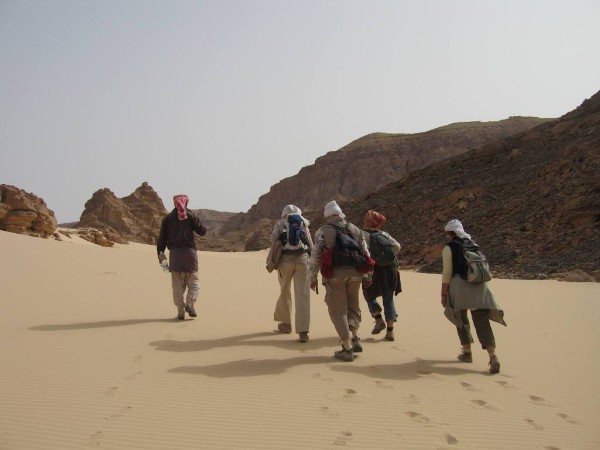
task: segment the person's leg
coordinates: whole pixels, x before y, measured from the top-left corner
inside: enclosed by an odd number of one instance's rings
[[[394,292],[392,286],[386,286],[383,290],[382,295],[383,299],[384,311],[386,321],[387,329],[385,339],[390,341],[394,341],[394,332],[393,334],[394,323],[397,319],[397,315],[393,298]]]
[[[293,276],[294,286],[295,316],[295,327],[298,334],[305,332],[308,333],[310,325],[310,285],[308,267],[308,255],[305,253],[298,258]]]
[[[351,350],[352,346],[352,335],[349,327],[348,316],[348,306],[346,296],[346,281],[342,279],[330,279],[324,282],[326,289],[325,300],[328,310],[330,318],[345,350]]]
[[[482,346],[482,348],[487,350],[490,360],[490,373],[499,373],[500,369],[500,363],[498,358],[496,355],[496,346],[495,339],[489,318],[490,310],[488,309],[471,310],[473,321],[478,339]]]
[[[291,294],[291,284],[295,269],[295,265],[293,262],[289,262],[285,256],[282,256],[278,271],[278,276],[280,287],[280,293],[275,307],[274,316],[274,320],[284,324],[284,328],[280,324],[280,330],[288,333],[291,332],[291,305],[292,301]]]
[[[465,362],[472,362],[471,345],[474,342],[471,334],[470,327],[470,323],[468,317],[468,310],[461,310],[460,313],[461,319],[463,323],[463,328],[458,328],[457,326],[457,331],[462,348],[462,352],[457,358]]]
[[[178,272],[171,272],[172,289],[173,301],[178,311],[178,318],[184,317],[184,308],[185,306],[183,298],[186,286],[184,278],[182,273]]]
[[[376,297],[372,299],[365,299],[370,313],[375,320],[374,328],[372,329],[371,334],[376,335],[374,334],[379,334],[382,330],[386,328],[386,324],[382,317],[382,309],[378,302]]]
[[[361,315],[359,294],[361,283],[361,279],[351,280],[353,279],[347,281],[346,286],[347,312],[348,325],[352,336],[352,348],[354,352],[362,352],[363,350],[360,340],[359,331],[361,320]]]
[[[195,309],[195,303],[198,297],[200,289],[200,284],[198,275],[197,271],[192,273],[186,273],[184,279],[187,287],[186,304],[185,309],[191,317],[197,317]]]

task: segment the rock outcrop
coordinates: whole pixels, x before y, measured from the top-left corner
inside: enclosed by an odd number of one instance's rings
[[[376,209],[388,217],[387,229],[403,244],[402,257],[406,266],[415,266],[426,272],[439,272],[441,268],[440,253],[445,240],[443,228],[448,219],[458,218],[481,246],[496,273],[505,277],[542,278],[579,269],[587,273],[597,273],[600,267],[600,135],[600,91],[576,109],[560,118],[502,140],[413,172],[403,179],[359,200],[341,204],[350,219],[360,224],[367,209]]]
[[[134,193],[121,199],[117,198],[110,189],[104,188],[95,192],[90,200],[85,204],[85,209],[78,224],[78,228],[89,228],[101,230],[108,239],[118,243],[135,242],[149,244],[155,244],[159,233],[161,220],[167,212],[161,199],[151,186],[145,181]]]
[[[263,218],[278,217],[283,206],[292,202],[303,210],[319,208],[328,201],[334,198],[341,202],[359,198],[405,176],[409,173],[439,161],[471,150],[531,128],[549,120],[529,117],[512,117],[505,120],[493,122],[476,122],[452,124],[423,133],[411,134],[396,134],[374,133],[360,138],[338,150],[330,152],[316,160],[313,165],[302,168],[298,174],[282,180],[276,184],[253,205],[247,213],[241,213],[231,218],[223,228],[223,232],[241,230]]]
[[[53,211],[48,208],[44,200],[31,193],[28,193],[23,190],[13,186],[2,184],[0,187],[0,230],[16,233],[46,238],[52,236],[57,227],[57,222]]]

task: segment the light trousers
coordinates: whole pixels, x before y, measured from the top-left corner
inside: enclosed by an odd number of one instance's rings
[[[186,304],[192,305],[193,306],[196,301],[199,294],[200,286],[198,274],[197,272],[190,273],[188,272],[171,272],[172,289],[173,297],[173,301],[177,308],[180,314],[184,313],[184,308]],[[186,301],[184,303],[184,295],[187,289]]]
[[[361,313],[359,303],[359,292],[361,284],[361,277],[352,277],[350,278],[335,278],[324,280],[324,284],[326,289],[325,301],[328,307],[329,315],[344,348],[348,349],[352,348],[352,330],[357,332],[360,326],[361,318]]]
[[[280,260],[278,270],[278,275],[280,287],[280,293],[275,307],[274,316],[274,320],[283,323],[291,324],[291,312],[292,304],[291,285],[293,280],[294,288],[295,314],[295,331],[298,333],[309,331],[310,321],[310,285],[308,267],[308,253],[296,254],[289,255],[283,254]]]

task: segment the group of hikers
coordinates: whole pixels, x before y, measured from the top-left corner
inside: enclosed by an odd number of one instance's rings
[[[330,319],[340,339],[341,349],[334,352],[334,358],[349,363],[363,350],[359,331],[361,321],[360,290],[375,322],[371,334],[377,335],[386,330],[384,339],[394,341],[394,324],[398,318],[393,297],[401,292],[401,286],[398,255],[401,249],[401,244],[381,227],[386,223],[385,215],[370,209],[363,218],[362,229],[348,221],[335,199],[324,206],[324,224],[317,229],[313,240],[309,228],[310,222],[302,216],[302,211],[295,205],[285,206],[271,233],[271,248],[265,265],[268,271],[277,271],[280,289],[274,312],[278,332],[288,334],[295,330],[301,343],[309,342],[310,314],[310,289],[318,293],[318,276],[320,272]],[[441,290],[441,302],[446,316],[456,327],[461,346],[460,362],[473,363],[471,347],[473,341],[467,312],[470,311],[479,342],[489,355],[489,372],[493,374],[500,372],[500,363],[495,351],[496,345],[490,321],[494,321],[504,325],[503,313],[488,285],[489,276],[474,280],[469,268],[471,255],[479,249],[458,219],[452,219],[444,226],[448,241],[442,251],[443,268]],[[158,261],[171,272],[173,300],[178,312],[177,319],[184,320],[186,311],[191,317],[197,317],[195,306],[199,291],[198,260],[193,234],[204,235],[207,230],[198,217],[188,208],[189,198],[185,195],[177,195],[173,197],[174,209],[162,219],[157,245]],[[292,328],[292,303],[295,304],[294,323]],[[293,302],[291,290],[292,281],[294,286]],[[168,260],[164,252],[169,248]],[[381,297],[383,308],[377,301]]]

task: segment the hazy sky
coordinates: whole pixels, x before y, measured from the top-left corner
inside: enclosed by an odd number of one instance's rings
[[[272,185],[313,163],[316,158],[371,132],[414,133],[455,122],[501,120],[513,115],[557,117],[571,110],[600,89],[600,1],[368,0],[210,0],[0,0],[0,184],[11,184],[42,197],[61,223],[78,220],[86,202],[98,188],[109,187],[119,198],[130,194],[145,180],[155,189],[169,210],[173,194],[188,193],[191,207],[235,212],[248,210]]]

